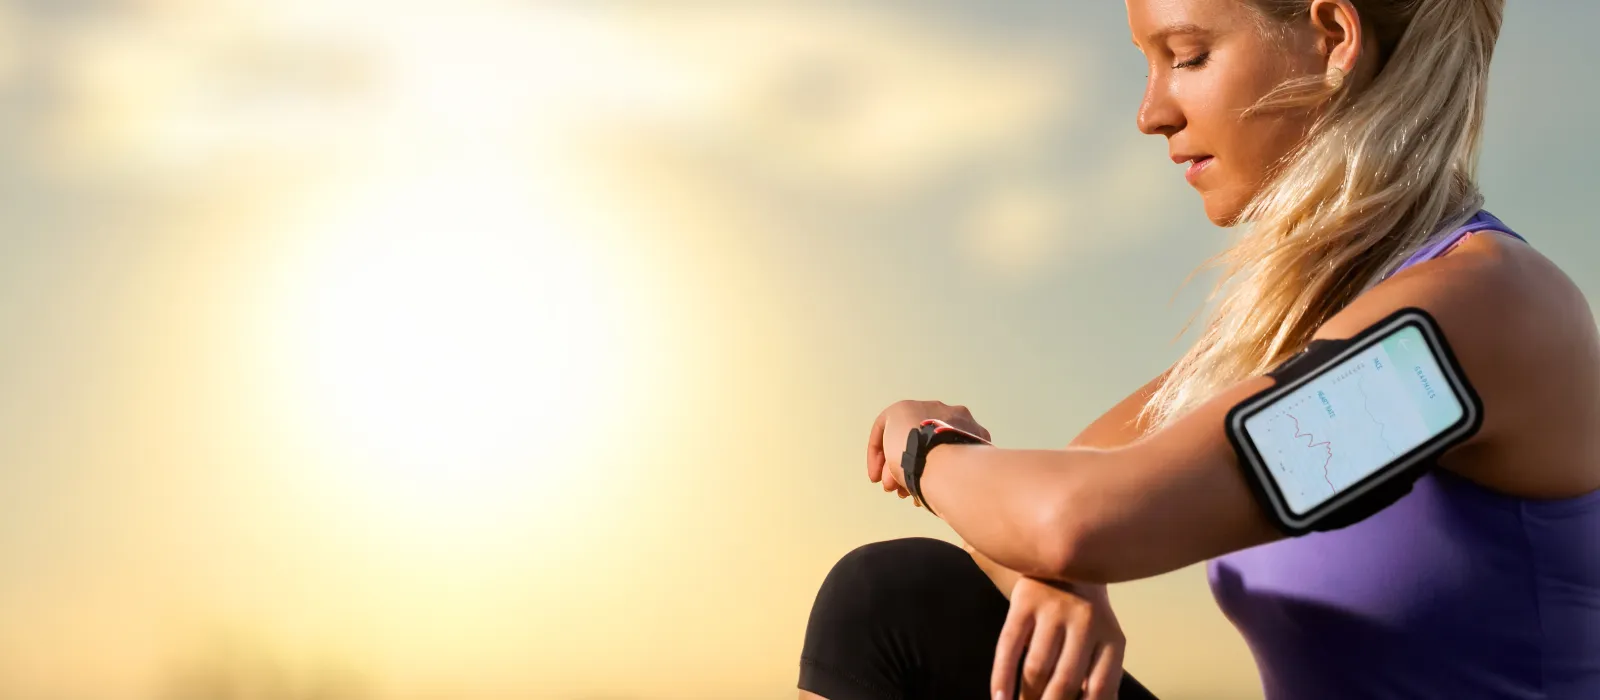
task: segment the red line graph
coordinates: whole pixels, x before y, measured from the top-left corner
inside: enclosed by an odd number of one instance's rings
[[[1323,467],[1325,480],[1329,485],[1331,490],[1338,491],[1331,482],[1331,480],[1328,469],[1328,464],[1331,463],[1332,453],[1331,443],[1328,441],[1319,442],[1314,442],[1315,439],[1311,433],[1301,433],[1298,420],[1293,414],[1284,414],[1293,421],[1295,426],[1296,438],[1303,437],[1308,438],[1307,449],[1322,446],[1327,452],[1327,458],[1324,463]]]

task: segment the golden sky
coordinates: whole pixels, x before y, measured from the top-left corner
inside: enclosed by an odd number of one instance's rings
[[[1178,355],[1173,339],[1205,291],[1181,279],[1226,239],[1208,224],[1161,140],[1138,135],[1132,121],[1144,74],[1118,5],[1009,0],[936,8],[887,3],[572,3],[417,0],[110,0],[0,3],[0,599],[0,699],[791,699],[811,596],[835,559],[861,543],[913,534],[955,539],[939,522],[864,479],[864,440],[878,410],[905,397],[967,404],[1005,447],[1055,447]],[[1600,243],[1584,223],[1600,147],[1573,126],[1600,117],[1596,91],[1546,77],[1581,60],[1576,7],[1511,6],[1497,61],[1483,171],[1490,206],[1595,294]],[[1213,606],[1200,568],[1113,588],[1130,647],[1126,665],[1165,699],[1258,696],[1249,652]]]

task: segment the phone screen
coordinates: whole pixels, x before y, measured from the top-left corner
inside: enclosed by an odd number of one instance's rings
[[[1417,326],[1404,325],[1246,417],[1242,424],[1291,512],[1304,515],[1420,446],[1459,424],[1467,410],[1441,368],[1433,350]]]

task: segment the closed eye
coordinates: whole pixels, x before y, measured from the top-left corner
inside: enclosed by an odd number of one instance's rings
[[[1206,62],[1210,56],[1210,52],[1204,52],[1191,59],[1178,63],[1172,67],[1176,69],[1189,68],[1195,68],[1202,67]]]

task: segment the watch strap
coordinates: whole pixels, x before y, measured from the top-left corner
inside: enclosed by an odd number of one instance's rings
[[[917,503],[937,516],[922,494],[920,484],[922,473],[926,465],[927,454],[935,447],[942,444],[991,444],[988,440],[938,419],[927,419],[908,434],[906,449],[902,453],[902,473],[905,477],[905,486]]]

